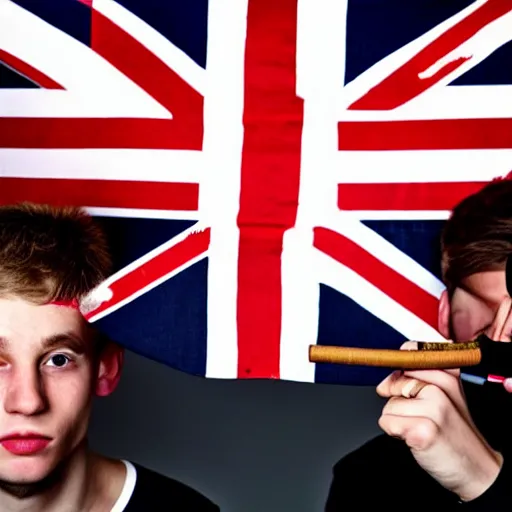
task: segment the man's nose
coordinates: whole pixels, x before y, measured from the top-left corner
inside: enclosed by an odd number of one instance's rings
[[[4,406],[6,411],[11,414],[20,414],[29,416],[41,413],[47,406],[46,398],[44,394],[43,384],[37,369],[29,368],[19,369],[14,370],[10,377],[6,391]]]

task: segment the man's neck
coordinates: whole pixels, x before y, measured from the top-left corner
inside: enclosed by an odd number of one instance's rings
[[[110,460],[89,451],[85,443],[75,450],[71,456],[59,470],[58,478],[50,479],[48,486],[44,486],[34,494],[21,498],[14,495],[5,490],[0,489],[0,511],[5,512],[75,512],[110,512],[117,498],[120,494],[125,480],[125,470],[121,462]]]

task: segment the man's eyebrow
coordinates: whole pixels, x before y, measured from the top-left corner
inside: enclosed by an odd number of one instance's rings
[[[72,332],[66,332],[53,335],[44,339],[42,346],[43,350],[51,350],[60,347],[65,347],[71,349],[77,354],[81,354],[87,351],[88,345],[81,337]],[[12,342],[7,338],[0,336],[0,351],[5,352],[9,352]]]
[[[65,347],[70,349],[79,354],[86,352],[87,348],[87,344],[82,338],[71,332],[62,333],[56,334],[44,339],[43,344],[43,349],[48,350],[54,349],[60,347]],[[1,338],[0,343],[1,345]]]

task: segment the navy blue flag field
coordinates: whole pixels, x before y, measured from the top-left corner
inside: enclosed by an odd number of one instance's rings
[[[208,378],[238,379],[257,378],[319,383],[370,385],[382,378],[387,369],[310,363],[309,344],[396,348],[406,339],[442,341],[437,328],[437,303],[444,288],[439,269],[439,233],[454,204],[512,168],[512,0],[467,1],[329,0],[81,0],[3,0],[0,4],[0,203],[23,201],[83,206],[104,225],[112,245],[116,273],[98,288],[86,308],[87,317],[128,349],[184,372]]]

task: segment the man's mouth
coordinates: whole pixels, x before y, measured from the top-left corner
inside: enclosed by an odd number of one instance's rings
[[[51,438],[38,433],[29,432],[27,433],[15,433],[9,434],[0,438],[0,445],[9,452],[16,455],[32,455],[43,451],[51,441]]]

